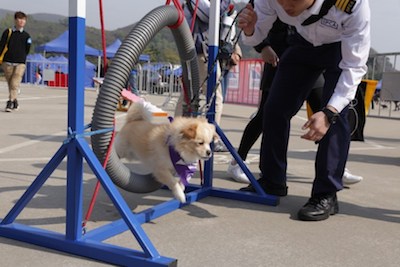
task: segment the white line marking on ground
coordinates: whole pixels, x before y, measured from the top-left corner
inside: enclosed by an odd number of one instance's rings
[[[14,158],[0,159],[0,162],[23,162],[32,161],[36,162],[41,161],[45,161],[45,162],[50,160],[50,157],[40,157],[36,158]]]
[[[64,96],[52,96],[36,97],[18,97],[18,101],[33,100],[51,99],[60,98],[67,98],[68,96],[66,95]],[[6,99],[1,99],[0,101],[7,101],[8,99],[8,98]]]
[[[351,148],[351,151],[356,151],[371,150],[392,150],[397,148],[393,147],[388,147],[380,146],[378,147],[363,147],[355,148]]]
[[[42,141],[46,141],[54,138],[60,136],[66,136],[67,131],[61,131],[63,132],[59,132],[52,135],[43,136],[36,139],[13,145],[0,149],[0,154],[8,152],[25,147],[35,144],[36,144]]]
[[[378,147],[364,147],[350,148],[350,154],[353,151],[359,151],[372,150],[390,150],[397,149],[394,147],[388,147],[380,146]],[[290,152],[315,152],[317,151],[316,147],[315,149],[292,149],[288,151]]]
[[[350,152],[352,151],[356,151],[375,150],[390,150],[397,149],[396,147],[379,145],[379,144],[376,143],[368,140],[365,140],[364,143],[368,146],[364,147],[350,147]],[[288,151],[297,152],[316,152],[317,150],[317,148],[313,148],[309,149],[292,149]]]
[[[0,154],[1,154],[19,149],[25,147],[36,144],[42,141],[45,141],[53,139],[56,137],[63,136],[67,137],[67,130],[50,135],[43,136],[36,139],[31,140],[21,143],[13,145],[3,148],[0,149]],[[126,113],[124,113],[116,116],[116,118],[118,118],[126,116]]]
[[[375,142],[369,141],[370,140],[365,140],[365,143],[371,145],[373,147],[377,148],[381,148],[385,149],[387,148],[394,149],[394,147],[387,147],[380,145]]]

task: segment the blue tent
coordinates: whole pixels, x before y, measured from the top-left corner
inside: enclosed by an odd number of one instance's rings
[[[44,69],[51,69],[55,71],[59,71],[66,74],[68,73],[68,59],[64,56],[57,56],[46,58],[41,54],[31,54],[27,56],[26,71],[22,81],[24,83],[36,83],[36,73],[39,69],[42,75]],[[85,63],[85,68],[84,83],[85,87],[94,87],[93,77],[95,77],[96,73],[95,71],[96,67],[94,64],[86,60]]]
[[[43,61],[48,60],[41,54],[29,54],[27,57],[28,60],[35,61]]]
[[[44,52],[63,53],[67,54],[69,53],[68,49],[69,43],[69,34],[68,30],[62,34],[55,39],[44,44],[40,46],[36,47],[35,51],[38,52]],[[85,55],[94,56],[98,56],[100,55],[100,51],[87,45],[85,45]]]
[[[47,60],[51,62],[49,65],[49,68],[66,74],[68,73],[68,60],[66,57],[62,56],[52,56],[54,57],[49,57]]]
[[[106,53],[108,58],[110,58],[114,57],[117,51],[121,44],[122,43],[120,39],[116,39],[112,44],[106,47]]]
[[[144,61],[149,62],[150,60],[150,55],[145,54],[141,54],[139,57],[139,61]]]
[[[108,58],[110,58],[114,57],[119,48],[122,43],[120,39],[116,39],[112,44],[106,47],[106,54]],[[150,56],[146,54],[143,54],[139,56],[139,61],[146,61],[146,62],[150,61]]]
[[[85,63],[85,76],[84,81],[85,87],[94,87],[94,84],[93,77],[97,76],[96,75],[96,66],[92,63],[86,60]]]
[[[179,66],[179,67],[172,70],[170,69],[165,70],[164,73],[166,75],[170,75],[171,73],[172,72],[174,76],[178,77],[182,76],[182,66]]]
[[[27,57],[27,61],[25,74],[23,77],[22,82],[25,83],[36,83],[36,72],[42,72],[45,67],[48,63],[48,60],[41,54],[29,54]]]
[[[159,71],[161,68],[165,66],[165,64],[163,63],[156,63],[154,64],[146,64],[143,66],[143,70]]]
[[[36,47],[35,52],[47,52],[68,54],[69,52],[68,48],[69,44],[69,34],[68,30],[62,34],[55,39],[47,43],[40,46]],[[59,56],[57,57],[53,57],[49,58],[50,64],[50,68],[57,71],[60,66],[62,73],[68,73],[68,60],[63,56]],[[87,61],[85,63],[85,86],[89,87],[93,87],[93,83],[92,78],[95,77],[95,68],[93,64]],[[92,56],[96,56],[96,57],[100,56],[100,51],[85,44],[85,55]]]
[[[61,55],[62,56],[58,56],[47,58],[50,63],[50,69],[54,69],[52,70],[63,72],[61,73],[67,74],[68,72],[68,59],[65,57]],[[95,77],[95,68],[96,68],[94,64],[86,60],[85,63],[85,68],[84,83],[85,87],[93,87],[93,77]]]
[[[183,70],[181,66],[180,67],[176,69],[175,68],[173,72],[175,76],[179,77],[183,75],[182,74]]]

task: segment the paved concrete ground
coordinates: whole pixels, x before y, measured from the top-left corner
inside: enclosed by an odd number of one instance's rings
[[[339,192],[340,213],[325,221],[317,222],[303,222],[296,219],[297,210],[308,200],[311,187],[316,146],[312,143],[300,139],[301,127],[305,120],[305,111],[301,110],[293,120],[288,155],[289,195],[281,200],[277,207],[209,197],[143,225],[145,231],[161,255],[178,259],[178,265],[187,267],[262,266],[399,266],[400,259],[400,120],[368,117],[365,130],[366,142],[352,142],[348,166],[351,171],[365,178],[362,182]],[[19,97],[21,108],[18,112],[5,113],[0,106],[0,219],[4,217],[60,146],[66,135],[67,119],[67,90],[24,86]],[[65,228],[65,197],[66,167],[63,161],[17,219],[17,222],[63,233]],[[110,266],[99,262],[0,237],[0,266]],[[233,144],[238,146],[243,130],[255,108],[226,104],[221,126]],[[88,228],[92,229],[120,218],[107,196],[101,191]],[[160,190],[154,193],[142,195],[120,191],[134,212],[172,198],[168,190]],[[243,185],[231,181],[225,172],[230,158],[229,153],[218,153],[215,157],[214,184],[228,188],[239,188]],[[84,175],[84,191],[85,211],[90,199],[96,180],[90,169],[86,167]],[[96,95],[95,91],[85,91],[85,124],[90,122]],[[110,239],[110,243],[136,248],[136,241],[130,233],[124,233]],[[249,154],[250,169],[258,175],[258,141]],[[8,93],[4,83],[0,83],[0,104],[4,106]],[[162,104],[165,97],[147,97],[155,104]],[[121,124],[124,114],[118,113],[117,125]]]

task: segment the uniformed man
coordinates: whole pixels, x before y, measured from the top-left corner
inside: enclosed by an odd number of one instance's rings
[[[299,220],[316,221],[323,220],[338,212],[337,192],[343,188],[342,177],[347,159],[350,140],[350,134],[347,119],[348,104],[355,96],[357,87],[367,70],[366,65],[370,47],[370,12],[368,0],[255,0],[254,8],[249,3],[239,16],[238,25],[244,31],[244,43],[254,46],[261,42],[268,33],[277,17],[282,21],[295,27],[298,32],[291,45],[280,58],[276,75],[270,90],[270,95],[264,107],[263,136],[260,155],[261,178],[257,180],[266,193],[279,196],[287,196],[286,174],[287,166],[287,152],[291,118],[297,113],[319,75],[323,73],[325,80],[323,96],[323,109],[315,114],[304,124],[303,129],[308,131],[301,137],[319,144],[315,164],[315,177],[310,199],[298,212]],[[241,190],[255,191],[251,185]]]

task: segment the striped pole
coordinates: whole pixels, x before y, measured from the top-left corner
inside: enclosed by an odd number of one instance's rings
[[[214,64],[218,54],[219,36],[220,12],[220,0],[210,0],[209,30],[208,35],[209,40],[208,45],[208,73],[210,73],[207,83],[207,102],[209,102],[216,84],[217,78],[217,69],[219,66],[219,64]],[[205,173],[204,184],[207,188],[212,186],[212,181],[211,177],[213,172],[213,157],[205,163]],[[215,96],[209,110],[210,114],[208,118],[211,122],[215,122]]]
[[[85,56],[85,26],[86,0],[71,0],[69,3],[69,35],[68,94],[68,128],[69,134],[81,134],[84,130],[84,78]],[[82,213],[83,165],[83,159],[78,148],[79,144],[74,140],[68,145],[67,176],[67,185],[66,238],[72,240],[79,240],[82,235]]]

